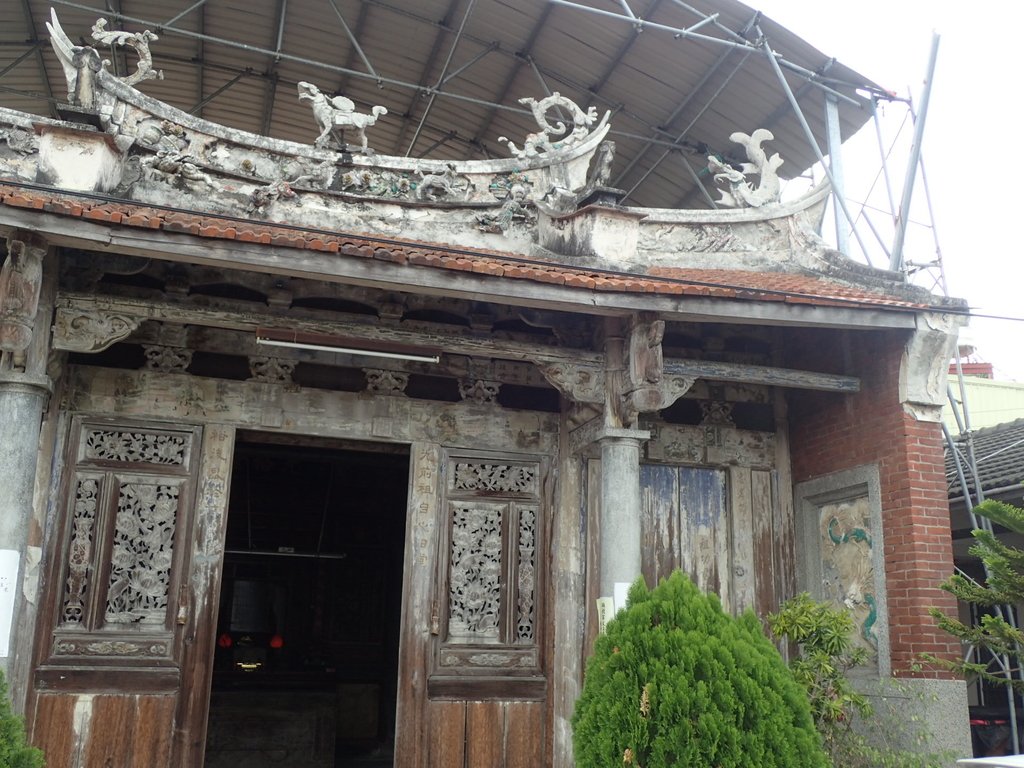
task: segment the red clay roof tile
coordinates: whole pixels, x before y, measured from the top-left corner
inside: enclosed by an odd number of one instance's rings
[[[331,252],[350,257],[369,258],[419,267],[465,271],[508,279],[522,279],[594,291],[706,296],[735,299],[829,306],[880,307],[908,310],[923,309],[932,306],[865,288],[853,288],[821,277],[784,273],[718,269],[653,268],[645,275],[582,269],[480,249],[455,249],[442,245],[433,247],[418,241],[390,237],[383,241],[370,235],[333,234],[328,231],[308,231],[277,225],[214,217],[146,206],[127,206],[114,201],[99,202],[66,194],[0,183],[0,205],[31,209],[108,224],[155,229],[219,239],[234,239],[247,243]]]

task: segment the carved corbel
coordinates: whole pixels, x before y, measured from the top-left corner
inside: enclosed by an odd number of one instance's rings
[[[42,263],[46,248],[30,235],[21,240],[16,232],[7,242],[8,255],[0,271],[0,350],[13,353],[16,366],[22,367],[24,354],[31,342],[38,308],[42,281]]]
[[[905,411],[919,421],[936,422],[941,421],[941,411],[947,399],[947,379],[950,360],[954,353],[959,328],[967,324],[967,319],[964,315],[927,312],[917,316],[917,327],[906,344],[900,367],[899,389],[900,401]]]
[[[384,369],[364,368],[363,370],[366,376],[366,391],[373,394],[400,397],[405,396],[405,391],[409,378],[409,373]]]
[[[586,403],[603,404],[605,399],[605,371],[599,366],[580,363],[551,363],[538,366],[546,380],[571,400],[578,403]]]
[[[267,356],[249,356],[249,364],[251,376],[249,380],[254,382],[292,384],[292,377],[297,361]]]
[[[458,383],[461,400],[473,402],[477,404],[486,404],[495,403],[501,387],[501,382],[477,378],[473,379],[462,379]]]
[[[53,331],[53,345],[55,349],[85,353],[98,353],[127,337],[138,328],[141,318],[123,314],[98,311],[66,308],[58,308]]]
[[[146,358],[145,369],[165,373],[185,373],[192,360],[193,350],[182,347],[169,345],[144,345],[143,349]]]
[[[635,425],[640,413],[657,411],[668,407],[689,390],[697,378],[690,376],[665,376],[662,343],[664,336],[665,323],[649,313],[642,313],[632,318],[629,329],[626,365],[622,393],[618,407],[622,425]]]

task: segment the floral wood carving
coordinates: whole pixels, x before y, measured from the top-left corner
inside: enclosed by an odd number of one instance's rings
[[[291,383],[296,361],[273,357],[261,356],[249,356],[250,381],[273,383]]]
[[[363,368],[366,378],[366,391],[375,394],[390,396],[403,396],[409,377],[409,373],[381,369]]]
[[[31,343],[39,301],[42,277],[42,264],[45,248],[39,247],[38,241],[24,240],[12,235],[7,241],[8,256],[0,268],[0,349],[20,356]]]
[[[546,380],[575,402],[584,403],[598,403],[603,404],[605,399],[605,375],[603,370],[596,365],[590,366],[582,364],[566,363],[550,363],[539,367]]]
[[[538,467],[534,465],[496,464],[457,462],[454,468],[453,487],[454,491],[476,491],[537,494]]]
[[[166,622],[174,538],[180,486],[167,484],[151,484],[138,482],[120,484],[105,615],[106,624],[153,624],[162,625]]]
[[[187,435],[150,433],[113,429],[109,430],[93,429],[87,432],[83,441],[84,451],[83,459],[100,460],[109,460],[132,463],[145,463],[184,466],[188,460],[188,454],[192,439]]]
[[[56,349],[84,353],[94,353],[102,351],[130,335],[140,325],[140,318],[127,315],[97,311],[75,310],[65,308],[58,308],[53,329],[53,345]]]
[[[497,642],[499,638],[502,564],[502,506],[466,503],[453,506],[449,582],[449,617],[448,626],[449,642]]]
[[[143,345],[146,361],[145,366],[146,370],[158,371],[164,373],[184,373],[191,363],[193,351],[185,348],[162,345]]]
[[[480,379],[474,379],[470,380],[459,380],[458,385],[461,398],[479,404],[488,404],[495,403],[501,387],[501,383],[496,381],[491,381]]]
[[[535,509],[520,509],[518,551],[519,560],[518,569],[518,593],[517,620],[515,642],[520,643],[532,643],[535,637],[534,624],[535,580],[536,526],[537,515]]]
[[[68,552],[68,574],[66,579],[61,619],[62,625],[82,625],[85,613],[85,600],[92,560],[94,530],[100,484],[99,479],[88,477],[79,478],[75,494],[74,509],[72,517],[72,532]]]
[[[169,647],[164,643],[140,643],[136,642],[107,640],[90,642],[78,642],[63,640],[55,643],[54,650],[57,655],[94,656],[147,656],[162,657],[168,655]]]

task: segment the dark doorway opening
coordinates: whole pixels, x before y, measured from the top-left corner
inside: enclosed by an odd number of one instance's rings
[[[405,447],[304,440],[301,444],[271,443],[266,435],[240,434],[235,450],[206,749],[206,768],[260,768],[285,765],[313,768],[393,765],[398,656],[409,457]]]

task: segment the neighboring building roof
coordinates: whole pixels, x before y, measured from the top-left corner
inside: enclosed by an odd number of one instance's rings
[[[336,253],[344,257],[369,258],[415,267],[469,272],[501,278],[523,280],[595,291],[697,296],[857,309],[883,309],[914,312],[934,306],[878,291],[855,288],[820,277],[788,273],[717,269],[675,268],[652,268],[648,274],[576,268],[505,253],[440,245],[360,234],[315,230],[282,224],[258,222],[106,200],[96,196],[78,196],[59,191],[0,184],[0,206],[37,211],[110,226],[186,234],[200,237]]]
[[[981,429],[1007,423],[1019,417],[1024,417],[1024,383],[1019,382],[995,380],[971,376],[964,376],[964,383],[967,405],[972,429]],[[947,427],[954,435],[960,431],[951,409],[947,404],[943,411],[943,420]],[[949,383],[958,402],[961,400],[957,376],[950,375]]]
[[[1024,479],[1024,417],[1011,422],[977,430],[974,434],[974,452],[982,489],[988,495],[1000,490],[1020,486]],[[947,448],[946,457],[946,473],[950,499],[957,502],[964,494],[957,475],[953,458]],[[955,442],[963,457],[966,451],[964,438],[957,438]],[[974,479],[967,475],[967,485],[973,495],[975,487]]]

